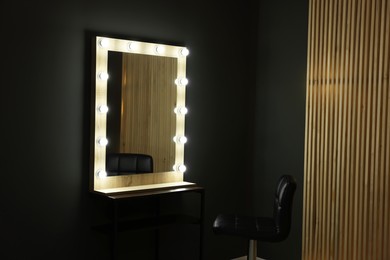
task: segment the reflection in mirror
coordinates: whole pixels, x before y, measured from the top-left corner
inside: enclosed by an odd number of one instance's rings
[[[166,57],[108,51],[108,73],[110,77],[107,92],[107,103],[111,110],[107,115],[107,136],[110,142],[107,148],[107,155],[114,153],[146,154],[152,156],[154,163],[154,171],[159,172],[166,172],[171,170],[175,159],[175,144],[172,139],[175,135],[176,121],[174,110],[176,106],[176,89],[175,82],[177,71],[177,59],[170,57]]]
[[[186,169],[184,162],[184,145],[187,140],[184,131],[184,123],[187,110],[185,106],[185,92],[188,81],[185,74],[188,51],[185,47],[135,41],[97,36],[94,40],[95,61],[94,92],[93,142],[92,153],[91,190],[98,191],[154,184],[166,184],[183,182],[183,173]],[[121,171],[121,175],[115,176],[106,172],[116,164],[111,161],[106,165],[107,158],[122,158],[128,166],[137,161],[139,156],[134,155],[150,156],[151,167],[142,170],[140,175],[131,170]],[[125,165],[117,164],[121,167]]]

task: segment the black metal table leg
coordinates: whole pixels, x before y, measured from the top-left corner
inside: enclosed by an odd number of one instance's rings
[[[201,201],[200,218],[200,235],[199,248],[200,246],[199,253],[199,259],[202,260],[203,258],[203,244],[204,230],[204,226],[205,208],[205,194],[204,190],[201,190],[200,193],[201,197]]]
[[[112,213],[113,213],[112,217],[112,221],[111,248],[111,258],[112,260],[116,260],[117,258],[117,243],[118,237],[117,239],[118,233],[118,207],[117,202],[118,201],[114,200],[112,202]]]
[[[155,259],[158,260],[159,258],[159,254],[160,248],[159,241],[160,233],[159,228],[157,228],[155,230]],[[155,215],[156,227],[158,227],[159,223],[160,211],[160,197],[156,197],[155,200]]]

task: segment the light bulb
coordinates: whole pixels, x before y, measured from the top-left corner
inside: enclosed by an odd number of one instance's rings
[[[183,144],[187,142],[187,138],[185,136],[181,136],[180,138],[179,136],[179,142]]]
[[[164,47],[162,45],[158,45],[155,50],[156,52],[156,53],[160,54],[164,52]]]
[[[104,72],[100,72],[99,75],[99,79],[103,80],[107,80],[109,77],[108,73]]]
[[[182,173],[184,173],[186,170],[186,166],[184,164],[176,165],[176,163],[173,167],[174,172],[175,171],[178,171]]]
[[[188,56],[189,54],[189,50],[187,48],[184,48],[180,49],[180,54],[183,56]]]
[[[183,172],[182,173],[186,171],[186,166],[182,164],[181,165],[180,164],[178,168],[179,172]]]
[[[185,136],[181,136],[179,137],[175,136],[173,139],[173,141],[177,143],[177,142],[183,144],[187,142],[187,138]]]
[[[107,172],[103,170],[99,170],[97,173],[97,175],[99,178],[103,178],[107,177]]]
[[[107,113],[108,111],[108,106],[104,105],[100,105],[98,108],[98,111],[101,113]]]
[[[108,40],[105,38],[103,38],[99,40],[99,45],[104,48],[107,48],[108,46]]]
[[[98,142],[98,144],[102,146],[106,146],[108,144],[108,140],[104,137],[100,137],[102,138],[99,138],[97,142]]]
[[[129,42],[128,45],[128,50],[136,50],[136,44],[133,42]]]
[[[178,107],[174,109],[174,111],[176,114],[180,114],[183,115],[187,114],[188,110],[186,107]]]
[[[181,79],[176,79],[175,82],[176,85],[186,86],[188,83],[188,79],[186,78],[179,78]]]

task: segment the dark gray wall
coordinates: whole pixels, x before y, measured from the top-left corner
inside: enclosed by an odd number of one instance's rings
[[[302,197],[303,189],[305,114],[305,104],[307,41],[307,0],[299,1],[286,1],[260,1],[257,79],[255,143],[254,180],[254,202],[256,214],[268,215],[272,213],[272,202],[270,198],[274,192],[274,187],[280,175],[285,174],[290,174],[294,176],[297,182],[297,188],[294,199],[293,216],[293,222],[290,235],[286,241],[276,244],[259,243],[259,255],[266,259],[301,259]]]
[[[211,230],[212,222],[218,212],[252,213],[259,210],[257,200],[269,195],[267,183],[283,170],[281,159],[287,160],[285,168],[292,170],[301,182],[302,168],[304,93],[305,28],[306,3],[294,4],[284,1],[284,15],[278,14],[279,20],[268,13],[283,3],[260,2],[247,0],[231,3],[224,1],[77,1],[37,1],[1,2],[1,68],[2,150],[2,180],[0,185],[1,203],[0,259],[108,259],[108,239],[91,230],[91,226],[105,217],[106,207],[88,195],[90,73],[88,31],[97,31],[159,41],[176,42],[188,46],[191,52],[188,58],[187,75],[190,81],[187,90],[187,101],[189,112],[186,123],[186,130],[189,140],[186,146],[186,161],[188,165],[186,180],[196,182],[206,189],[205,258],[216,260],[237,257],[245,254],[246,240],[215,236]],[[193,227],[181,227],[162,231],[163,245],[162,259],[196,259],[197,230]],[[121,237],[121,254],[128,259],[153,259],[153,233],[137,232]],[[300,240],[300,215],[295,213],[293,238]],[[195,206],[190,199],[173,201],[192,211]],[[280,253],[273,247],[264,249],[271,259],[279,259]],[[283,245],[288,250],[299,251],[298,241]],[[290,37],[278,35],[285,33]]]

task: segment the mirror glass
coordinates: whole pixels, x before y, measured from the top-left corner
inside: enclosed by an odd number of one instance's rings
[[[182,46],[170,45],[96,36],[94,40],[95,54],[94,94],[93,149],[93,165],[92,169],[93,189],[102,189],[171,182],[183,181],[183,173],[186,168],[184,164],[184,145],[186,141],[184,130],[185,115],[187,111],[185,104],[185,91],[188,81],[186,77],[186,57],[188,53],[188,49]],[[153,171],[140,174],[126,174],[119,176],[107,175],[107,168],[106,159],[109,154],[145,154],[153,157]]]
[[[173,140],[176,128],[176,116],[174,112],[176,105],[176,88],[175,81],[177,74],[177,59],[170,57],[127,53],[108,51],[108,69],[109,79],[107,83],[107,104],[109,108],[107,115],[107,137],[109,141],[107,148],[107,154],[116,153],[147,154],[153,157],[153,171],[158,172],[166,172],[171,170],[175,162],[175,144]]]

